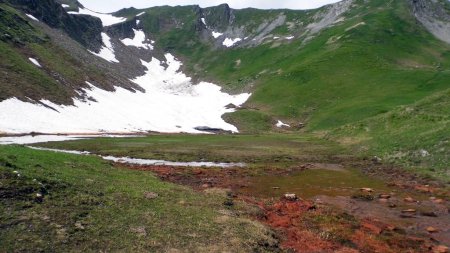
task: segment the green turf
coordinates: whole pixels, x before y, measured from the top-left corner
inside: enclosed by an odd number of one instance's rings
[[[10,252],[99,252],[154,252],[182,250],[191,252],[254,251],[266,251],[264,244],[275,246],[277,241],[273,239],[271,232],[263,226],[246,218],[245,214],[252,210],[238,202],[232,207],[223,206],[228,195],[219,192],[199,193],[184,187],[162,182],[150,173],[117,168],[95,156],[82,156],[32,150],[26,147],[14,146],[0,146],[0,239],[1,251]],[[152,199],[145,198],[145,192],[157,193],[159,197]],[[36,194],[43,194],[43,202],[39,201]],[[228,219],[221,219],[224,215]]]
[[[339,140],[346,145],[352,146],[356,150],[361,153],[368,153],[381,157],[387,161],[408,168],[414,168],[415,171],[446,181],[450,182],[450,134],[450,90],[448,89],[441,92],[425,98],[411,105],[405,106],[401,106],[387,113],[352,124],[347,125],[330,132],[329,138]]]
[[[302,162],[319,162],[323,161],[330,162],[339,157],[350,157],[346,149],[333,142],[320,139],[309,135],[279,134],[244,135],[196,135],[176,134],[174,135],[151,135],[147,137],[129,138],[103,138],[73,141],[36,144],[40,146],[72,150],[87,150],[97,154],[112,155],[121,157],[126,156],[138,158],[157,159],[172,161],[199,161],[224,162],[245,162],[250,166],[266,168],[271,166],[283,168],[287,166],[297,166]]]

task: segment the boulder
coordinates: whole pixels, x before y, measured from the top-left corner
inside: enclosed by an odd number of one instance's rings
[[[287,193],[283,195],[283,198],[289,201],[294,201],[298,200],[298,196],[295,194],[291,193]]]
[[[144,195],[146,199],[154,199],[159,197],[160,196],[156,193],[152,192],[145,192]]]

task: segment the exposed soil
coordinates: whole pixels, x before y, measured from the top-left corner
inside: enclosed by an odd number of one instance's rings
[[[359,189],[345,196],[318,196],[306,199],[285,199],[283,189],[273,189],[280,197],[266,196],[256,196],[247,190],[257,177],[271,175],[275,178],[294,175],[303,171],[320,168],[335,172],[343,170],[344,166],[329,164],[306,164],[286,170],[273,169],[257,170],[238,168],[210,169],[206,168],[187,168],[160,166],[124,166],[129,169],[151,171],[164,180],[190,186],[198,191],[213,188],[229,188],[234,198],[259,207],[265,213],[255,218],[271,227],[278,232],[282,239],[281,247],[286,250],[296,252],[394,252],[449,252],[446,247],[450,246],[450,224],[449,193],[436,182],[425,186],[426,181],[407,174],[393,168],[383,167],[377,177],[384,178],[389,192],[379,192],[375,189]],[[366,165],[366,174],[373,174],[375,170]]]

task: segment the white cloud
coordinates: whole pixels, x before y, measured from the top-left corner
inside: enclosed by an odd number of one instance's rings
[[[280,9],[284,8],[293,9],[308,9],[317,8],[324,5],[337,2],[341,0],[250,0],[246,1],[238,0],[230,0],[226,1],[222,0],[174,0],[170,1],[150,0],[78,0],[86,7],[96,11],[108,13],[113,12],[126,7],[145,8],[155,6],[168,5],[172,6],[181,5],[199,5],[203,7],[215,6],[226,2],[233,8],[238,9],[250,7],[264,9]]]

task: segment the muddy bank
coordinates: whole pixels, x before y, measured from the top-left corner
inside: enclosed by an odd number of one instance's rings
[[[263,169],[228,168],[186,168],[162,166],[123,166],[128,169],[151,171],[164,180],[189,186],[197,190],[203,190],[213,188],[225,188],[230,190],[235,201],[244,201],[260,208],[263,214],[254,218],[268,225],[278,232],[282,241],[282,248],[300,252],[444,252],[450,244],[450,222],[448,192],[436,185],[425,185],[413,180],[401,180],[409,176],[405,175],[394,180],[385,177],[385,181],[362,174],[357,171],[345,169],[345,166],[333,164],[315,164],[309,163],[285,170],[267,168]],[[289,200],[282,197],[286,192],[294,192],[298,198]]]

